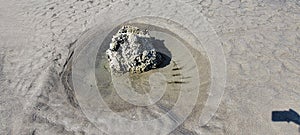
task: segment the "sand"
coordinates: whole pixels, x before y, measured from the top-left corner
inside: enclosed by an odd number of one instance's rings
[[[120,16],[109,16],[109,14],[118,14],[118,12],[107,12],[116,9],[129,12],[131,17],[137,14],[157,14],[150,11],[154,9],[161,9],[156,13],[162,16],[168,16],[199,37],[202,47],[200,53],[192,47],[187,47],[192,54],[198,67],[200,79],[200,89],[203,93],[198,96],[195,108],[182,125],[177,128],[170,134],[299,134],[297,125],[293,123],[276,123],[271,121],[271,111],[294,109],[299,112],[300,86],[300,61],[299,36],[300,4],[298,0],[284,1],[275,0],[253,1],[244,1],[182,0],[183,3],[170,2],[166,1],[158,5],[145,4],[156,2],[136,1],[50,1],[16,1],[2,1],[0,5],[0,98],[0,134],[104,134],[108,125],[98,125],[83,111],[79,95],[73,90],[71,71],[72,66],[68,64],[77,58],[76,50],[81,50],[83,38],[89,33],[97,28],[112,26],[109,21],[113,22],[127,13],[120,13]],[[205,49],[205,45],[214,46],[218,44],[203,44],[203,43],[219,43],[220,49],[224,51],[224,59],[226,63],[226,84],[223,93],[208,92],[212,85],[221,83],[215,80],[210,80],[212,75],[219,75],[214,71],[220,71],[214,65],[222,64],[223,60],[215,61],[211,48]],[[134,106],[119,102],[111,102],[115,99],[107,95],[105,99],[113,109],[125,118],[137,119],[142,117],[133,118],[134,114],[150,119],[157,117],[164,111],[152,115],[150,111],[142,114],[143,109],[128,111]],[[200,115],[208,110],[214,111],[213,107],[207,110],[203,109],[209,96],[216,96],[223,95],[221,99],[210,100],[216,103],[220,100],[220,105],[207,123],[198,121],[209,117]],[[112,92],[108,90],[99,93],[103,94]],[[215,31],[215,35],[208,35],[211,31]],[[99,27],[106,20],[107,25]],[[177,98],[171,98],[172,104]],[[183,7],[194,7],[197,12],[190,8]],[[91,36],[86,36],[91,39],[95,38]],[[127,130],[119,128],[118,131]],[[177,26],[171,30],[179,32],[175,30]],[[140,130],[133,133],[141,133]],[[137,13],[132,11],[142,11]]]

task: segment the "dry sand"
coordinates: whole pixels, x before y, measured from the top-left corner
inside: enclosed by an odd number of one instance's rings
[[[195,109],[183,125],[176,129],[172,134],[194,134],[198,133],[209,134],[298,134],[298,125],[292,123],[275,123],[271,121],[271,112],[275,110],[286,110],[290,108],[300,112],[299,102],[300,98],[300,39],[299,35],[300,17],[300,0],[285,1],[277,0],[261,0],[255,1],[231,0],[181,0],[200,11],[215,31],[224,50],[227,65],[227,74],[225,91],[219,107],[216,113],[206,126],[199,126],[198,122],[201,111],[201,107]],[[0,121],[0,134],[11,134],[15,135],[26,134],[107,134],[97,128],[83,112],[77,100],[70,81],[70,67],[69,63],[73,58],[73,50],[77,48],[78,41],[83,34],[96,27],[101,19],[111,19],[109,18],[101,18],[105,9],[111,8],[119,1],[78,1],[19,1],[14,0],[10,1],[1,1],[0,8]],[[123,2],[133,9],[139,6],[140,1]],[[197,16],[191,16],[185,15],[187,22],[197,23]],[[209,68],[203,66],[203,74],[209,75]],[[171,8],[176,9],[176,5],[161,7],[167,11]],[[203,91],[208,88],[209,82],[203,85]],[[178,12],[183,11],[189,11],[189,9],[178,9]],[[198,107],[204,102],[198,102]],[[150,8],[145,6],[145,11]],[[198,61],[204,62],[205,58]],[[148,3],[144,1],[140,3]]]

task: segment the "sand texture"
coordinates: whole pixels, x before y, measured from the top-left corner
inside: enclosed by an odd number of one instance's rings
[[[175,122],[182,124],[172,131],[171,135],[194,134],[259,135],[263,134],[270,135],[284,134],[295,135],[299,134],[299,125],[285,122],[280,123],[272,122],[271,117],[272,111],[293,109],[300,113],[300,0],[180,0],[180,2],[171,1],[119,0],[71,0],[67,1],[45,0],[10,0],[0,2],[0,135],[96,135],[117,134],[121,131],[134,130],[123,134],[140,134],[144,132],[127,125],[116,128],[115,132],[107,130],[116,121],[102,121],[105,117],[112,118],[99,101],[94,100],[95,93],[74,88],[82,83],[88,87],[89,80],[93,79],[106,106],[122,118],[134,121],[156,119],[175,107],[178,101],[183,101],[180,97],[180,90],[185,90],[190,100],[186,100],[186,104],[192,104],[196,106],[190,110],[189,105],[179,104],[179,110],[167,114],[169,118],[164,121],[158,121],[157,127],[149,127],[145,132],[153,128],[153,133],[158,134],[168,132],[155,130],[161,126],[171,130]],[[163,68],[151,71],[141,76],[130,76],[131,80],[127,78],[111,78],[108,68],[108,64],[103,58],[109,45],[94,49],[98,40],[97,36],[102,35],[103,43],[109,43],[108,38],[103,37],[103,33],[114,34],[110,31],[118,20],[138,16],[145,14],[150,18],[157,14],[170,20],[160,24],[169,29],[177,34],[163,34],[164,29],[157,29],[151,26],[150,35],[157,38],[158,44],[163,40],[166,48],[160,50],[166,54],[172,54],[172,60]],[[133,104],[147,105],[157,100],[144,100],[125,102],[121,99],[126,97],[126,92],[120,94],[118,87],[126,87],[125,83],[121,83],[116,86],[111,82],[120,79],[131,82],[133,88],[140,89],[136,93],[146,93],[154,89],[153,97],[158,97],[162,99],[158,104],[147,107],[137,107]],[[98,62],[92,64],[96,69],[81,76],[74,73],[74,66],[72,62],[79,62],[78,68],[85,66],[80,64],[80,59],[91,53],[85,51],[90,49],[95,54],[95,58]],[[221,71],[226,74],[224,93],[209,92],[210,88],[216,90],[220,83]],[[137,27],[143,27],[149,20],[141,18],[133,21]],[[218,107],[205,109],[205,104],[209,97],[211,102],[220,103]],[[192,35],[179,32],[184,28],[193,33],[199,41],[193,39]],[[73,84],[72,78],[83,77],[80,82]],[[217,113],[211,113],[212,119],[208,118],[208,114],[201,114],[209,111],[214,112],[215,108]],[[159,95],[155,90],[165,89],[165,95]],[[218,70],[214,65],[227,64],[221,68],[225,70]],[[208,47],[218,45],[214,43],[219,43],[220,47],[215,50]],[[221,50],[220,55],[211,55],[211,52],[217,52]],[[198,48],[192,46],[199,43],[203,46]],[[165,25],[173,21],[179,24]],[[179,36],[178,41],[171,38]],[[218,99],[210,98],[219,96],[223,97]],[[103,117],[93,117],[92,114],[98,115]],[[215,35],[209,35],[213,30]],[[153,85],[161,87],[152,88]],[[186,118],[183,116],[190,113]],[[91,85],[91,89],[96,88]],[[103,55],[98,54],[102,51]]]

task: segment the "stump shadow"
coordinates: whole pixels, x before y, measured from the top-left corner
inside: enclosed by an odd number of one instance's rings
[[[163,60],[162,61],[158,66],[158,68],[163,68],[170,64],[172,57],[172,55],[168,48],[165,46],[164,41],[164,40],[157,39],[153,37],[152,36],[151,40],[154,48],[156,49],[157,53],[161,55]]]

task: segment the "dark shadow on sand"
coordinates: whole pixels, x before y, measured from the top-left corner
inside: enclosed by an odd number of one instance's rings
[[[273,111],[272,114],[272,121],[275,122],[292,122],[298,125],[300,125],[300,116],[297,112],[292,109],[289,109],[289,111]]]

